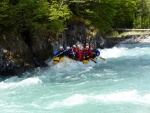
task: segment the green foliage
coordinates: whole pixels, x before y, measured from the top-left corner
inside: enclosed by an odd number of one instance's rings
[[[137,0],[120,0],[120,3],[117,3],[119,4],[115,7],[116,11],[116,15],[114,17],[113,22],[113,26],[118,28],[122,27],[120,28],[131,28],[133,27],[134,15],[135,11],[137,10],[136,1]]]
[[[46,0],[16,0],[12,2],[11,0],[9,3],[9,0],[3,0],[3,2],[0,2],[0,19],[1,23],[0,24],[0,28],[5,29],[6,31],[6,27],[10,28],[12,25],[14,30],[15,28],[21,32],[29,28],[34,30],[35,29],[47,30],[53,33],[58,33],[63,32],[66,27],[66,23],[68,19],[72,16],[72,13],[68,7],[69,6],[62,1],[60,1],[54,0],[49,2]]]
[[[62,2],[54,1],[53,1],[50,6],[49,11],[49,20],[51,28],[51,31],[55,33],[59,33],[63,31],[64,31],[64,30],[66,27],[66,21],[71,18],[72,13],[71,12],[68,7],[68,5],[63,3],[63,0]]]
[[[44,0],[20,0],[20,2],[16,5],[15,10],[16,19],[15,17],[18,26],[17,27],[22,29],[20,30],[25,30],[22,28],[31,27],[34,29],[46,29],[47,26],[46,25],[48,20],[46,19],[48,16],[49,3]]]
[[[80,3],[76,2],[75,3],[73,2],[70,6],[70,8],[74,15],[79,16],[77,17],[83,18],[86,22],[87,23],[92,26],[94,26],[97,30],[103,32],[101,31],[106,31],[110,29],[111,28],[112,18],[114,16],[115,12],[113,4],[115,4],[115,2],[111,0],[98,0],[92,1],[90,2],[85,0],[85,1]]]
[[[150,4],[150,1],[148,0],[137,0],[137,9],[135,14],[136,14],[134,21],[134,27],[137,28],[150,28],[150,6],[149,8]]]
[[[71,21],[80,21],[84,22],[88,24],[97,30],[101,32],[105,32],[110,30],[112,27],[131,28],[135,27],[136,28],[149,28],[150,26],[150,1],[148,0],[93,0],[87,1],[89,0],[1,0],[0,5],[0,29],[2,29],[6,31],[9,29],[15,29],[22,32],[23,31],[30,28],[30,29],[34,30],[38,29],[39,30],[44,30],[57,34],[61,33],[66,29],[66,25]]]
[[[6,20],[8,20],[9,12],[9,7],[8,0],[2,0],[4,1],[0,2],[0,26],[4,27],[9,25],[9,22]]]
[[[5,19],[7,16],[6,11],[7,11],[9,7],[8,6],[8,2],[7,1],[4,1],[0,2],[0,21],[2,21],[4,17]]]

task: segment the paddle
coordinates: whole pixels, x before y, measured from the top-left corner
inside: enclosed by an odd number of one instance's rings
[[[58,55],[52,57],[54,58],[50,58],[45,61],[47,63],[51,61],[51,60],[65,52],[66,50],[63,51],[58,54]]]
[[[91,60],[95,63],[98,63],[92,58],[89,59]]]
[[[106,59],[102,57],[99,57],[101,60],[106,61]]]
[[[66,50],[64,50],[57,55],[52,58],[54,58],[64,53]]]

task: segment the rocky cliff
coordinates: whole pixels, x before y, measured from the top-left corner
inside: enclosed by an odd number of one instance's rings
[[[21,33],[19,33],[15,31],[8,32],[0,34],[0,57],[1,55],[0,63],[0,75],[3,76],[20,75],[21,73],[35,69],[37,67],[43,67],[47,66],[44,61],[45,60],[49,57],[52,56],[52,47],[49,41],[48,40],[49,37],[44,35],[44,33],[36,31],[36,32],[28,30]]]

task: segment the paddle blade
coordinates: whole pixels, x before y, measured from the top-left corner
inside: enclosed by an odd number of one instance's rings
[[[102,57],[100,57],[100,59],[106,61],[106,59]]]
[[[94,58],[90,58],[90,60],[91,60],[95,63],[97,63],[96,59]]]

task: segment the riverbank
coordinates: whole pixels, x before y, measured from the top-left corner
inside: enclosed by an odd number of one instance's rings
[[[125,43],[123,44],[128,43],[132,43],[130,44],[135,43],[150,43],[150,29],[123,29],[119,28],[121,29],[117,28],[119,29],[113,29],[113,31],[111,35],[106,38],[106,40],[110,43],[105,44],[108,45],[110,47],[112,47],[119,43]]]

